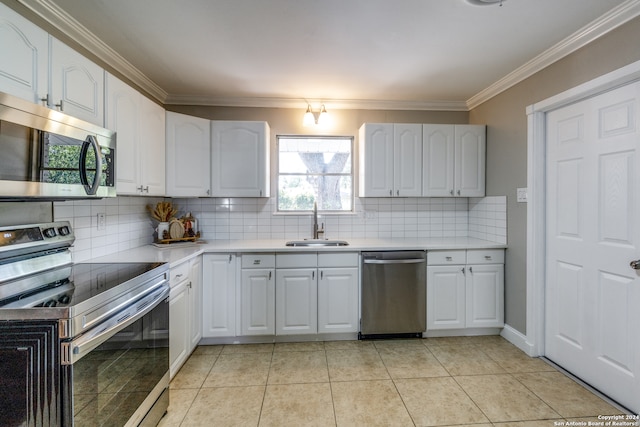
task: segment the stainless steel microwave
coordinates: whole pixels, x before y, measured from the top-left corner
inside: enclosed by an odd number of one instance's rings
[[[36,198],[56,200],[62,199],[115,197],[116,145],[115,133],[103,128],[67,115],[0,92],[0,199],[27,200]]]

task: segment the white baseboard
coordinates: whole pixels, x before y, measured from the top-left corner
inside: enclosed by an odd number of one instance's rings
[[[534,351],[533,345],[528,342],[526,336],[509,325],[505,325],[500,335],[520,349],[528,355],[533,357],[538,356]]]

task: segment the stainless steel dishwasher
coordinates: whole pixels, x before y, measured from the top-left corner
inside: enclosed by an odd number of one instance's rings
[[[361,312],[360,339],[390,337],[421,337],[426,328],[426,251],[392,251],[388,252],[362,252]]]

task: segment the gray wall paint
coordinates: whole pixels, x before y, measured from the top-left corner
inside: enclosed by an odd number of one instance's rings
[[[526,204],[516,203],[516,187],[527,187],[527,122],[525,107],[636,61],[640,60],[640,18],[637,18],[561,60],[472,110],[469,117],[470,123],[487,124],[487,195],[507,195],[508,249],[506,253],[505,280],[505,319],[507,324],[522,333],[526,333]]]

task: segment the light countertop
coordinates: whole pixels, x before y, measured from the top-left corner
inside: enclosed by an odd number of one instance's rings
[[[270,252],[352,252],[394,250],[444,250],[467,249],[504,249],[507,245],[475,238],[465,237],[459,238],[400,239],[348,239],[349,246],[307,247],[291,247],[285,245],[286,240],[215,240],[207,242],[180,244],[170,244],[160,248],[154,245],[148,245],[92,259],[91,262],[168,262],[171,268],[203,253]]]

